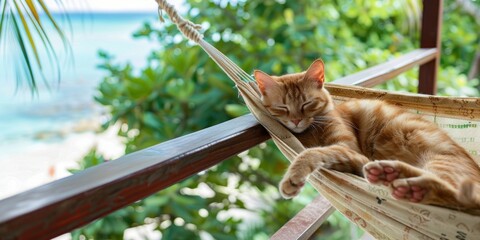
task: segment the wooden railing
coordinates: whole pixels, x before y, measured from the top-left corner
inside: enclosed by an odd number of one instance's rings
[[[146,197],[186,178],[206,169],[222,161],[269,139],[269,135],[259,123],[249,114],[206,129],[124,156],[120,158],[83,171],[79,173],[30,190],[0,201],[0,239],[49,239],[77,228]],[[439,45],[439,34],[441,14],[441,0],[425,0],[423,14],[434,20],[423,19],[422,24],[422,47],[403,56],[333,82],[344,84],[370,87],[383,82],[415,66],[420,65],[419,80],[419,93],[435,93],[436,73],[440,54]],[[271,239],[308,239],[311,235],[334,210],[326,200],[320,196],[310,204],[276,233]]]

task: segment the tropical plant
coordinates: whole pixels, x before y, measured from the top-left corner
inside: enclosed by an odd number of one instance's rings
[[[302,70],[315,58],[322,57],[327,63],[327,79],[331,80],[382,62],[398,54],[415,48],[419,37],[410,29],[416,22],[415,14],[405,14],[405,6],[396,1],[363,0],[359,1],[315,1],[311,0],[291,1],[201,1],[189,0],[188,19],[208,27],[205,33],[206,38],[247,71],[258,68],[271,73],[280,74]],[[122,239],[124,229],[148,224],[161,233],[164,239],[175,239],[179,237],[199,238],[209,235],[217,239],[266,239],[315,195],[310,187],[293,201],[282,200],[275,188],[288,163],[269,141],[208,170],[73,232],[74,237]],[[102,67],[108,73],[99,86],[96,100],[110,110],[111,118],[103,128],[119,123],[123,125],[118,134],[126,140],[126,153],[138,150],[169,139],[216,124],[246,112],[232,84],[214,63],[199,48],[188,44],[171,24],[157,29],[147,22],[133,35],[137,38],[146,38],[160,43],[161,47],[152,52],[145,67],[136,71],[130,64],[117,63],[108,53],[101,53]],[[473,86],[476,82],[467,82],[464,74],[467,69],[455,66],[461,59],[461,53],[470,51],[465,45],[469,40],[459,40],[446,46],[451,54],[443,60],[439,84],[441,94],[474,95],[479,93]],[[382,87],[394,90],[415,90],[417,75],[415,71],[410,71]],[[336,214],[322,230],[321,234],[331,234],[327,227],[344,228],[347,221]],[[478,26],[466,24],[469,20],[448,7],[447,17],[456,18],[466,26],[462,31],[473,32]],[[82,161],[85,167],[96,164],[102,158],[94,150]],[[329,239],[343,239],[351,237],[344,230],[331,235]],[[447,30],[456,26],[446,21],[444,28],[447,36],[442,40],[447,43],[452,36]],[[418,1],[410,1],[411,6],[418,6]],[[405,25],[405,21],[414,23]]]
[[[70,52],[70,45],[64,33],[64,29],[60,27],[56,18],[50,11],[44,0],[0,0],[0,55],[9,60],[4,62],[7,68],[1,67],[4,69],[11,68],[16,78],[17,86],[27,84],[28,88],[35,94],[40,78],[46,86],[50,86],[47,78],[53,77],[60,81],[61,72],[58,54],[59,48],[54,46],[52,41],[58,39],[63,45],[64,52],[68,55]],[[57,0],[49,2],[56,5],[63,10],[63,1]],[[2,71],[2,74],[6,74],[8,71]],[[46,63],[43,59],[49,59]],[[68,19],[67,15],[63,16]]]

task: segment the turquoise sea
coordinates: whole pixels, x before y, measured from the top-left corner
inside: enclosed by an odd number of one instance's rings
[[[61,82],[51,81],[51,90],[41,86],[37,97],[32,97],[29,91],[24,88],[16,89],[13,76],[5,77],[2,70],[5,66],[0,66],[0,125],[0,153],[13,148],[28,147],[29,143],[39,141],[39,136],[46,132],[48,136],[53,136],[67,125],[83,120],[101,116],[102,108],[92,100],[96,92],[95,87],[107,73],[97,68],[100,61],[97,55],[98,50],[103,50],[114,56],[117,62],[129,62],[139,69],[146,64],[146,57],[153,48],[158,48],[160,44],[143,39],[134,39],[131,34],[140,28],[144,22],[149,21],[159,25],[157,13],[154,11],[150,13],[106,13],[70,14],[71,30],[67,30],[73,52],[73,64],[62,64]],[[55,137],[41,140],[55,141]],[[0,154],[0,162],[2,159],[2,154]],[[65,21],[63,26],[68,26]]]

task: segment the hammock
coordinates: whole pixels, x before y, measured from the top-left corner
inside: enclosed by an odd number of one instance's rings
[[[334,207],[353,222],[377,239],[478,239],[480,235],[480,217],[474,215],[440,207],[397,201],[390,197],[389,191],[386,187],[370,185],[363,178],[353,175],[330,170],[322,169],[311,174],[309,181]],[[415,94],[403,94],[358,87],[328,84],[326,86],[336,102],[357,98],[383,99],[402,107],[425,115],[445,130],[475,157],[476,162],[480,165],[480,159],[478,155],[480,148],[476,136],[480,136],[480,98],[458,98],[431,96]],[[203,36],[198,31],[200,26],[180,17],[172,5],[163,0],[156,0],[159,6],[160,18],[162,9],[168,14],[171,20],[186,37],[201,46],[216,63],[236,85],[248,108],[259,122],[267,129],[276,145],[287,158],[291,161],[301,152],[305,149],[295,136],[268,113],[261,103],[260,94],[254,79],[213,46],[203,40]]]

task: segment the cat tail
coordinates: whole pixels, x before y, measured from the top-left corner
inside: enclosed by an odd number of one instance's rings
[[[477,183],[471,180],[466,180],[461,184],[460,189],[459,195],[457,197],[458,201],[469,208],[478,209],[480,210],[480,188],[479,183]]]

